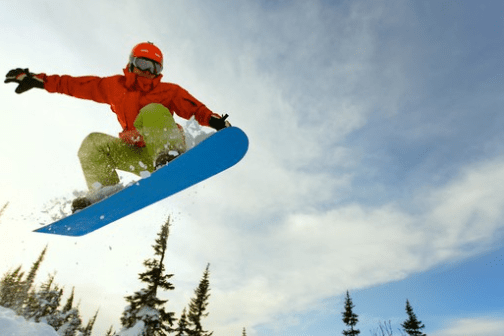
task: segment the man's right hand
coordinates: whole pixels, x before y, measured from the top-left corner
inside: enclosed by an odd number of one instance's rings
[[[19,94],[29,90],[35,87],[44,89],[44,81],[42,76],[30,73],[28,68],[24,69],[18,68],[12,70],[7,73],[4,83],[16,82],[18,85],[14,92]]]

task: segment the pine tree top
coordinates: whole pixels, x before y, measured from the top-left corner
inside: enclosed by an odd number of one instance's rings
[[[208,300],[210,296],[209,269],[210,264],[208,264],[205,270],[199,285],[195,291],[195,297],[191,299],[189,306],[189,311],[187,315],[190,327],[189,328],[190,331],[189,334],[193,333],[200,336],[209,336],[214,333],[203,330],[202,323],[201,319],[209,315],[206,311],[208,304]]]
[[[409,335],[414,336],[425,336],[427,335],[423,333],[422,334],[421,329],[425,328],[425,324],[424,326],[417,318],[408,300],[407,299],[406,304],[406,311],[408,315],[408,319],[403,323],[401,325],[406,333]]]
[[[358,321],[358,315],[353,312],[354,305],[348,291],[346,292],[345,305],[345,311],[342,313],[343,317],[343,321],[348,327],[349,325],[349,329],[342,331],[343,335],[348,336],[355,336],[360,334],[360,330],[354,328],[356,325]]]

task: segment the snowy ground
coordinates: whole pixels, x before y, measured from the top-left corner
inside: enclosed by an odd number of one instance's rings
[[[17,315],[11,310],[0,306],[0,336],[58,336],[55,330],[47,324],[41,323],[28,322],[24,318]]]

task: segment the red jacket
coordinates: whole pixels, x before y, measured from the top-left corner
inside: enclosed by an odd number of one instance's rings
[[[183,88],[175,84],[160,82],[162,75],[152,79],[141,77],[124,69],[124,75],[119,75],[101,78],[96,76],[74,77],[68,76],[48,75],[42,74],[47,92],[55,92],[110,105],[123,129],[120,135],[126,142],[130,142],[123,135],[134,133],[138,135],[133,124],[141,108],[151,103],[158,103],[168,108],[172,114],[175,113],[182,118],[189,119],[194,116],[198,123],[208,127],[210,118],[213,113],[203,104],[196,99]]]

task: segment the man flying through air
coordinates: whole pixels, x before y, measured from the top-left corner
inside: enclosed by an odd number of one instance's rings
[[[208,126],[218,130],[230,126],[226,118],[214,113],[185,90],[176,84],[161,82],[163,65],[163,56],[159,48],[148,41],[137,45],[132,49],[127,66],[123,71],[124,75],[118,75],[107,77],[87,76],[79,77],[39,74],[30,73],[28,69],[18,68],[10,71],[6,76],[5,83],[14,82],[18,83],[15,93],[22,93],[33,88],[41,88],[52,93],[59,93],[110,105],[123,129],[118,138],[102,133],[91,133],[82,142],[78,155],[89,191],[86,196],[75,199],[72,204],[72,212],[79,210],[121,189],[119,178],[116,169],[131,172],[139,176],[142,171],[153,172],[186,151],[186,144],[182,127],[176,123],[173,117],[174,113],[187,120],[194,116],[196,121],[203,126]]]

